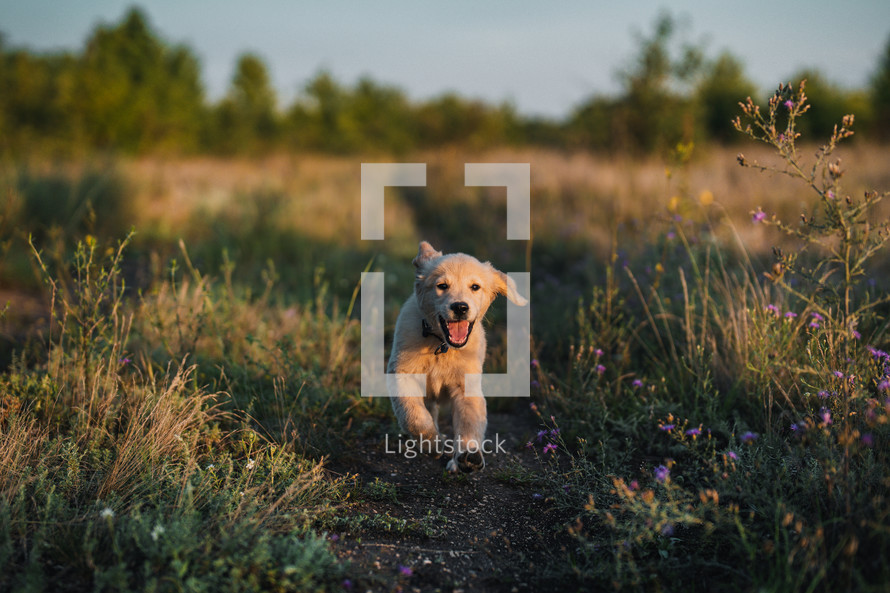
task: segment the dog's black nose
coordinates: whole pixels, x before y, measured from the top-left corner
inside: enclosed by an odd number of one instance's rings
[[[456,314],[461,316],[466,315],[469,310],[469,305],[465,302],[455,302],[450,305],[451,310]]]

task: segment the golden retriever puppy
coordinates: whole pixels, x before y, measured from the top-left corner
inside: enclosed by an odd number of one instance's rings
[[[485,466],[482,451],[487,423],[486,406],[479,381],[465,381],[465,374],[482,374],[487,342],[481,320],[497,295],[503,295],[517,305],[523,306],[528,302],[517,292],[515,281],[488,263],[462,253],[444,255],[424,240],[413,263],[415,270],[414,292],[403,306],[396,323],[393,346],[387,369],[390,376],[388,384],[393,407],[401,428],[420,441],[420,450],[438,455],[454,452],[446,467],[450,472],[479,470]],[[446,401],[451,401],[454,441],[448,442],[440,435],[438,427],[438,406]],[[425,375],[425,386],[417,375]]]

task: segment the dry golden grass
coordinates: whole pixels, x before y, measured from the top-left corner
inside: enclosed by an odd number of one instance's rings
[[[230,287],[223,291],[212,286],[213,281],[196,274],[176,287],[165,281],[137,304],[134,314],[137,348],[174,360],[179,360],[199,351],[204,359],[222,361],[249,370],[258,375],[285,377],[296,365],[302,368],[325,368],[324,387],[336,388],[355,379],[351,364],[357,345],[357,321],[344,319],[335,311],[329,314],[321,307],[295,304],[287,307],[269,301],[267,295],[248,301],[235,295]]]
[[[276,214],[280,230],[292,230],[311,240],[343,246],[355,246],[360,240],[360,158],[280,155],[257,160],[198,158],[169,161],[150,158],[126,162],[123,167],[124,175],[134,184],[135,198],[141,214],[138,222],[171,239],[178,238],[196,217],[224,217],[232,211],[241,212],[245,202],[260,196],[277,196],[283,206]],[[387,203],[386,227],[398,234],[410,234],[410,216],[400,204]]]
[[[761,174],[739,167],[735,157],[740,151],[764,164],[778,163],[765,147],[745,144],[735,147],[700,147],[686,166],[653,157],[642,160],[620,156],[608,157],[586,153],[564,153],[541,149],[503,149],[479,153],[450,150],[412,155],[405,162],[428,162],[427,189],[436,200],[450,200],[476,207],[485,192],[463,186],[464,162],[526,162],[531,164],[533,234],[538,241],[578,241],[602,252],[608,249],[613,233],[650,227],[654,219],[666,219],[674,213],[719,218],[726,212],[749,251],[764,252],[776,238],[762,227],[750,225],[750,212],[759,207],[792,220],[813,203],[811,190],[779,174]],[[311,155],[279,155],[257,160],[197,158],[170,161],[150,157],[123,163],[122,173],[133,185],[141,223],[170,238],[180,237],[195,218],[242,213],[246,202],[260,195],[279,195],[282,205],[275,224],[324,244],[356,248],[360,243],[360,158]],[[890,148],[859,143],[838,152],[850,169],[845,180],[850,194],[856,196],[866,190],[890,187]],[[407,257],[415,247],[420,226],[435,226],[435,220],[416,221],[411,206],[387,193],[386,224],[388,247]]]

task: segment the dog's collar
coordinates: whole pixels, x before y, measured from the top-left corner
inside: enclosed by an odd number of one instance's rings
[[[449,350],[449,346],[443,338],[433,331],[433,329],[424,318],[422,321],[422,333],[423,337],[433,336],[441,342],[434,352],[435,355],[445,353]]]

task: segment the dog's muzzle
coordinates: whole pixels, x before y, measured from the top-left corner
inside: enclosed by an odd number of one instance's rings
[[[433,336],[442,342],[435,351],[437,355],[447,352],[449,347],[458,348],[465,346],[468,341],[475,322],[463,319],[455,320],[447,320],[440,316],[438,318],[440,327],[442,331],[442,336],[435,332],[432,327],[426,320],[422,320],[422,333],[423,337]]]

